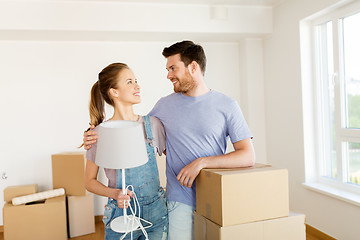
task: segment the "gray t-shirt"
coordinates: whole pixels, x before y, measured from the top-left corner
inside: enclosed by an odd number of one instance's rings
[[[158,154],[160,157],[164,151],[166,146],[165,141],[165,139],[166,141],[164,128],[160,120],[155,117],[151,116],[150,119],[152,127],[153,139],[153,144],[155,153],[159,153]],[[111,189],[116,187],[116,170],[114,169],[109,169],[105,168],[104,170],[107,177],[109,181],[108,180],[108,185]],[[87,150],[86,154],[86,158],[91,161],[95,163],[95,162],[97,143],[94,143],[91,148],[92,149]],[[144,121],[143,117],[141,115],[138,121],[138,122],[143,123]],[[98,130],[98,126],[94,128],[94,132]],[[144,127],[144,135],[146,138],[145,125]]]

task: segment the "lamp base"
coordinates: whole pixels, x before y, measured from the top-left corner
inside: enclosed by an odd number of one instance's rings
[[[140,225],[138,222],[140,221],[140,219],[131,215],[128,216],[121,216],[120,216],[114,219],[110,224],[111,229],[116,232],[120,233],[124,233],[133,231],[139,229]],[[125,217],[126,217],[127,222],[125,224]]]

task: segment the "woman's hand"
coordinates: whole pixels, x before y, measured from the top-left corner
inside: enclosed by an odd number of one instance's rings
[[[120,208],[127,209],[129,205],[130,197],[132,198],[134,196],[132,191],[128,190],[127,191],[127,195],[125,195],[122,193],[122,189],[116,189],[114,199],[117,200],[118,206]],[[125,202],[125,207],[124,205]]]

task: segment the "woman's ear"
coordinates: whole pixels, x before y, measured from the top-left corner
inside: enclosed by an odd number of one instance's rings
[[[116,89],[112,88],[111,89],[110,87],[109,92],[110,97],[115,98],[119,97],[118,96],[118,91]]]

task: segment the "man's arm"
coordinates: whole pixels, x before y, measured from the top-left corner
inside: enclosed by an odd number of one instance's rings
[[[183,168],[178,175],[177,178],[182,185],[187,187],[191,187],[195,179],[199,173],[201,169],[206,168],[228,168],[247,167],[254,166],[255,162],[255,154],[251,138],[248,138],[243,140],[233,143],[234,151],[223,155],[216,156],[202,157],[195,160]]]
[[[83,136],[83,142],[84,148],[85,150],[89,150],[92,146],[97,140],[98,136],[97,137],[97,132],[92,130],[96,127],[93,125],[92,124],[88,130],[84,132]]]

